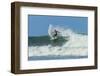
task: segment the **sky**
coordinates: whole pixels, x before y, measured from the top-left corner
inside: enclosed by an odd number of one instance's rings
[[[74,31],[80,33],[86,33],[87,35],[88,31],[88,17],[82,17],[68,16],[53,16],[39,15],[28,15],[28,36],[39,36],[48,35],[48,28],[49,24],[56,25],[58,25],[69,28]]]

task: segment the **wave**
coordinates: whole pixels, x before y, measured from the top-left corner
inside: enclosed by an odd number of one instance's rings
[[[71,30],[72,29],[62,27],[60,26],[55,26],[55,27],[51,25],[50,25],[48,29],[48,33],[50,37],[48,37],[49,43],[45,45],[38,45],[29,46],[29,57],[36,56],[73,56],[71,57],[78,56],[88,56],[88,40],[87,35],[81,34],[76,33]],[[55,29],[60,32],[58,35],[58,39],[54,40],[49,40],[52,38],[52,34],[54,29]],[[45,44],[45,41],[43,43]],[[33,42],[34,44],[36,43],[34,42]],[[43,39],[45,40],[47,39]],[[41,41],[40,43],[42,43]]]

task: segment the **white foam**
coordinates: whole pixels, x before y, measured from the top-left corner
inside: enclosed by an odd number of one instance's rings
[[[55,55],[59,56],[57,55],[62,56],[70,55],[75,56],[87,56],[88,54],[88,40],[87,35],[77,34],[71,30],[70,29],[66,29],[58,26],[54,27],[51,25],[50,24],[49,31],[48,29],[50,37],[51,35],[50,34],[51,30],[55,29],[59,31],[61,33],[59,35],[65,38],[66,40],[68,36],[69,38],[69,40],[65,42],[62,46],[52,46],[49,44],[50,45],[40,46],[29,46],[29,56],[44,56]]]

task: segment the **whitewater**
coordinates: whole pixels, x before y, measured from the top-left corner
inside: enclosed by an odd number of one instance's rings
[[[60,26],[57,26],[49,25],[48,30],[48,34],[50,38],[51,42],[53,37],[52,36],[54,29],[58,30],[60,33],[58,35],[60,36],[57,38],[61,37],[65,40],[63,44],[58,46],[58,45],[53,46],[52,44],[43,45],[39,46],[38,45],[36,46],[30,46],[28,47],[29,53],[28,52],[29,56],[30,57],[34,56],[34,57],[38,56],[36,57],[41,56],[60,56],[58,57],[63,56],[75,56],[73,57],[78,56],[88,56],[88,36],[84,34],[79,34],[75,32],[69,28],[65,28]]]

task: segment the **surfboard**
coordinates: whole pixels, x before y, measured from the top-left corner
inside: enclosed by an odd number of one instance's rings
[[[55,40],[59,37],[53,37],[49,40]]]

